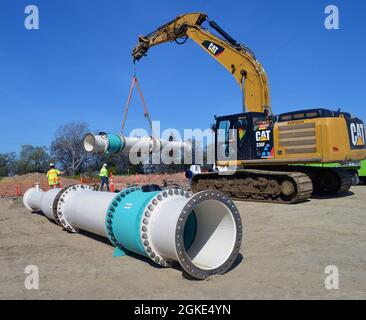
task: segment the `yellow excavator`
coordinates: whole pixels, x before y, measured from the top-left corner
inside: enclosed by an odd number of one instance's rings
[[[268,79],[264,69],[251,50],[234,39],[204,13],[192,13],[179,16],[146,36],[140,36],[132,54],[134,62],[147,55],[148,50],[153,46],[172,41],[182,44],[189,38],[195,42],[207,53],[226,68],[234,77],[242,92],[242,112],[234,115],[216,116],[216,123],[213,127],[215,134],[215,160],[218,167],[236,168],[235,171],[200,173],[192,177],[192,191],[197,191],[210,189],[223,191],[233,198],[242,200],[287,203],[297,203],[308,199],[312,193],[333,195],[348,191],[352,183],[352,174],[343,168],[331,168],[312,166],[314,164],[356,161],[366,158],[365,131],[363,122],[346,112],[328,110],[320,108],[290,112],[274,116],[271,109]],[[220,36],[218,36],[202,26],[205,22]]]

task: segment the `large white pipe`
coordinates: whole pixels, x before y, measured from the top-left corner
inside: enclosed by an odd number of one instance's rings
[[[76,232],[80,229],[106,237],[119,249],[130,251],[148,257],[156,263],[162,266],[171,266],[173,261],[177,261],[188,274],[199,279],[204,279],[213,274],[223,274],[232,266],[239,252],[242,238],[242,227],[239,211],[231,199],[222,193],[214,191],[203,191],[193,195],[180,189],[170,189],[162,190],[156,186],[132,187],[117,193],[91,191],[88,187],[76,185],[66,188],[44,192],[35,188],[28,190],[23,199],[25,206],[31,210],[42,210],[49,219],[54,216],[59,223],[70,232]]]
[[[84,138],[83,146],[85,151],[89,153],[99,153],[136,152],[143,151],[151,153],[158,152],[163,149],[167,150],[170,149],[179,150],[183,149],[185,153],[191,151],[191,143],[180,141],[168,141],[159,139],[155,137],[128,137],[120,135],[103,133],[98,135],[89,133]]]
[[[158,203],[155,209],[156,213],[152,216],[151,223],[153,227],[150,235],[152,243],[161,256],[166,260],[170,260],[179,261],[185,270],[194,276],[201,277],[219,268],[225,269],[230,263],[230,257],[233,252],[241,247],[237,242],[239,235],[241,238],[241,231],[237,230],[237,225],[234,217],[239,218],[239,213],[236,208],[232,211],[231,202],[227,202],[228,199],[223,194],[210,191],[205,191],[188,198],[175,196]],[[195,236],[189,248],[185,247],[184,239],[184,235],[186,223],[190,215],[194,215],[196,219],[196,227]]]
[[[85,230],[107,238],[105,227],[106,214],[109,206],[117,194],[108,192],[88,191],[81,191],[79,192],[75,192],[70,194],[65,201],[62,208],[66,219],[73,228]]]
[[[84,146],[85,151],[89,152],[100,153],[104,153],[107,151],[108,147],[108,140],[106,135],[95,135],[89,134],[85,136],[83,144]]]
[[[53,212],[53,206],[54,200],[58,193],[62,190],[59,188],[55,188],[45,192],[39,188],[38,184],[36,187],[27,190],[23,197],[23,202],[26,208],[34,212],[41,211],[51,220],[55,220]]]
[[[59,224],[61,224],[59,220],[59,208],[63,203],[63,199],[69,194],[71,194],[71,191],[92,190],[92,188],[88,186],[84,185],[73,185],[63,188],[54,188],[47,191],[43,191],[38,185],[35,187],[31,188],[26,191],[23,197],[23,203],[25,207],[33,212],[42,211],[49,219],[54,220]]]
[[[40,211],[41,209],[41,202],[44,195],[43,189],[42,191],[39,186],[40,185],[36,185],[35,187],[28,189],[25,193],[23,197],[23,203],[25,207],[29,210],[33,212]]]

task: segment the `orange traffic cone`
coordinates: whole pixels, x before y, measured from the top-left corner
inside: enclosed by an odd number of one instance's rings
[[[110,191],[113,192],[115,191],[115,187],[113,179],[113,176],[111,172],[110,175],[110,179],[109,177],[110,187]]]
[[[21,195],[20,187],[18,183],[16,186],[16,195],[19,196]]]

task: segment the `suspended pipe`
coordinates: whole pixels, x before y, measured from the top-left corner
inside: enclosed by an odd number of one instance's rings
[[[102,133],[97,135],[90,133],[84,137],[83,145],[86,152],[91,153],[111,153],[126,152],[144,150],[148,151],[150,153],[158,152],[164,148],[173,149],[177,150],[182,149],[186,152],[191,152],[191,144],[187,142],[161,140],[154,137],[127,137],[122,135],[107,133]]]
[[[163,190],[156,186],[131,187],[117,193],[91,191],[89,187],[81,185],[60,189],[55,189],[45,192],[37,188],[28,189],[23,199],[24,204],[29,210],[36,211],[42,210],[48,218],[55,220],[70,232],[77,232],[79,228],[108,238],[115,247],[115,256],[120,256],[132,252],[149,258],[157,264],[166,267],[170,267],[177,261],[188,274],[197,279],[204,279],[213,274],[223,274],[231,268],[237,257],[241,246],[242,236],[242,223],[238,209],[230,198],[218,191],[203,191],[193,195],[180,189],[169,189]]]

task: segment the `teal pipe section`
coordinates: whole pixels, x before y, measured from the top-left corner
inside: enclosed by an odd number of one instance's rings
[[[109,240],[117,249],[116,255],[123,255],[124,250],[127,250],[146,257],[144,247],[140,239],[140,227],[141,219],[146,206],[160,191],[143,192],[140,187],[132,187],[123,190],[114,198],[108,209],[106,217],[106,228]]]
[[[192,212],[189,216],[185,225],[184,232],[184,244],[185,250],[188,250],[192,244],[196,235],[197,227],[197,222],[196,217],[194,212]]]
[[[124,144],[123,141],[119,135],[109,133],[107,135],[109,143],[109,145],[107,151],[109,153],[117,153],[123,149],[124,148]]]

